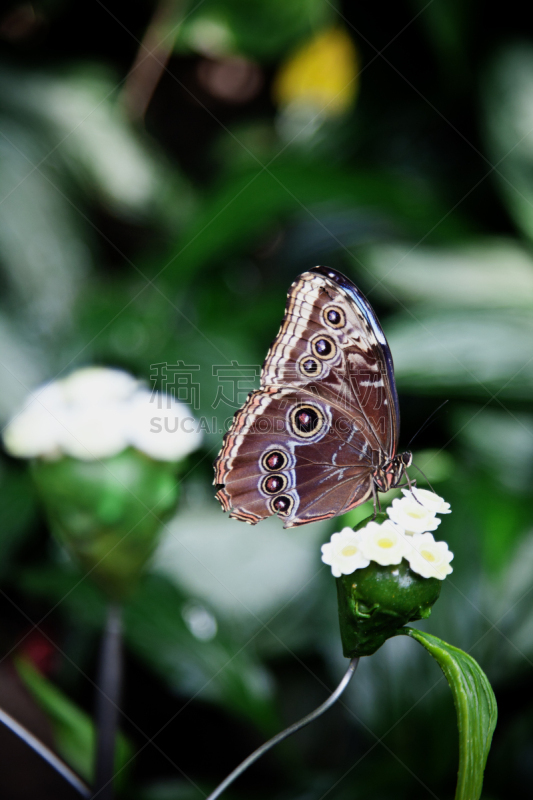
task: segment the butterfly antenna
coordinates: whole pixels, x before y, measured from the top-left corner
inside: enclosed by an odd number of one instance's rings
[[[434,410],[418,430],[411,439],[406,448],[409,449],[410,445],[414,440],[427,426],[431,420],[438,412],[441,408],[449,402],[448,398],[436,409]]]
[[[420,467],[413,463],[412,466],[416,468],[422,475],[426,481],[430,488],[432,492],[436,494],[436,493],[428,478],[427,477]]]

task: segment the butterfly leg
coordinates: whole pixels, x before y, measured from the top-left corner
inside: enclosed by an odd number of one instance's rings
[[[378,511],[381,512],[381,507],[380,500],[378,494],[376,490],[376,485],[373,481],[372,486],[372,490],[374,510],[373,519],[375,519],[377,515]]]
[[[410,491],[412,491],[412,486],[415,486],[416,488],[416,479],[412,480],[410,478],[407,472],[405,472],[405,477]]]
[[[416,488],[417,484],[416,479],[411,480],[405,472],[406,483],[398,484],[397,488],[403,488],[408,485],[409,490],[413,496],[416,502],[423,505],[413,492],[413,487]]]

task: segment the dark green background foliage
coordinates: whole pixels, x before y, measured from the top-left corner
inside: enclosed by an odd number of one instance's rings
[[[46,1],[3,5],[0,21],[0,412],[3,425],[31,387],[86,364],[120,366],[148,382],[160,363],[195,365],[201,395],[197,416],[229,418],[235,409],[223,402],[213,408],[219,384],[214,366],[260,365],[281,320],[287,288],[298,273],[318,263],[334,266],[354,278],[379,313],[395,359],[402,418],[402,447],[413,441],[414,458],[454,510],[438,531],[455,553],[454,568],[424,628],[476,657],[494,686],[501,712],[485,779],[484,797],[504,799],[531,786],[533,734],[533,529],[531,523],[533,342],[533,42],[520,3],[507,3],[496,12],[477,2],[404,0],[383,4],[348,3],[338,7],[324,0],[206,0],[197,4]],[[213,497],[211,464],[221,443],[218,423],[183,471],[178,512],[166,529],[152,568],[126,607],[126,674],[122,726],[135,759],[123,770],[123,796],[145,800],[197,800],[267,736],[320,704],[346,668],[339,639],[334,580],[319,560],[319,545],[340,527],[339,521],[284,532],[276,520],[253,529],[226,519]],[[228,798],[446,798],[452,796],[457,766],[457,737],[452,700],[438,667],[408,637],[397,637],[361,664],[353,684],[334,711],[255,766],[228,794]],[[79,709],[91,713],[98,633],[103,619],[103,598],[50,537],[24,464],[3,455],[0,467],[0,703],[50,741],[67,735]],[[279,67],[299,44],[331,24],[344,26],[360,56],[358,99],[343,117],[325,119],[312,134],[293,138],[272,98],[271,85]],[[127,77],[142,38],[159,13],[174,47],[142,122]],[[29,756],[2,733],[0,789],[7,797],[60,797],[60,790],[28,767]],[[201,45],[214,21],[230,35],[232,51],[245,57],[249,86],[217,92],[215,77],[224,60]],[[65,714],[55,694],[35,705],[15,670],[13,655],[27,656],[73,705]],[[445,399],[449,401],[417,436],[417,431]]]

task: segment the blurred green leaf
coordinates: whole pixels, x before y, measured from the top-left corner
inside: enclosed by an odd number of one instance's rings
[[[19,547],[24,544],[32,533],[32,525],[36,519],[36,507],[34,489],[26,471],[11,469],[6,465],[0,465],[0,579],[3,579],[12,567],[12,557]]]
[[[393,225],[399,225],[424,236],[445,215],[441,207],[421,185],[406,178],[400,179],[383,174],[352,170],[309,160],[293,158],[277,161],[266,167],[252,170],[227,178],[207,199],[192,225],[184,230],[174,250],[170,252],[165,264],[166,276],[183,288],[197,271],[249,246],[256,237],[270,230],[281,220],[297,213],[307,212],[311,218],[316,214],[316,204],[326,204],[373,211]],[[464,229],[457,220],[444,219],[435,236],[457,235]],[[332,249],[342,249],[339,241],[331,237]]]
[[[419,486],[423,486],[435,483],[439,483],[448,479],[452,476],[455,465],[455,460],[452,454],[444,450],[428,449],[417,451],[413,451],[413,476]]]
[[[531,122],[533,107],[533,47],[530,42],[523,41],[500,48],[492,60],[485,80],[483,95],[485,111],[486,138],[490,160],[495,164],[495,173],[501,193],[516,224],[529,238],[533,240],[533,132]]]
[[[252,531],[223,514],[216,499],[198,488],[187,505],[166,527],[159,547],[154,557],[154,569],[166,576],[192,596],[200,598],[234,623],[243,635],[253,635],[278,608],[293,600],[302,588],[308,585],[322,568],[319,545],[325,538],[326,523],[315,523],[289,533],[281,527],[275,518],[265,520]]]
[[[266,733],[271,733],[280,724],[272,704],[272,687],[270,675],[256,656],[253,634],[239,635],[238,628],[229,625],[222,614],[197,594],[188,594],[161,575],[147,575],[141,580],[138,590],[124,605],[125,640],[130,649],[175,691],[185,696],[215,703],[224,707],[230,712],[251,721]],[[90,629],[93,634],[103,626],[105,608],[102,597],[93,589],[79,572],[57,567],[43,567],[24,571],[20,581],[25,591],[35,596],[46,597],[49,602],[60,602],[76,625]]]
[[[0,217],[0,259],[6,277],[7,291],[3,298],[4,307],[9,299],[15,299],[23,317],[17,320],[48,335],[71,323],[70,315],[82,281],[87,276],[92,259],[84,241],[83,224],[63,192],[55,186],[61,186],[65,179],[64,173],[57,176],[45,161],[49,145],[43,135],[43,126],[36,122],[35,129],[7,116],[1,122],[3,134],[0,138],[0,173],[2,177],[2,213]]]
[[[466,60],[466,46],[468,28],[474,14],[472,6],[459,0],[434,0],[428,4],[421,0],[411,0],[411,6],[417,9],[420,16],[420,24],[425,26],[434,52],[441,60],[440,70],[442,78],[448,86],[453,86],[454,90],[464,91],[465,74],[468,75],[468,66]]]
[[[452,425],[470,458],[475,456],[484,467],[486,473],[493,474],[508,495],[510,491],[509,501],[512,505],[518,492],[530,493],[533,479],[533,416],[515,408],[487,408],[476,405],[462,405],[452,410]]]
[[[493,636],[488,636],[481,644],[481,652],[485,662],[491,663],[491,671],[500,686],[505,687],[510,680],[515,680],[522,676],[529,676],[533,654],[533,615],[531,602],[533,565],[533,537],[529,518],[527,533],[519,542],[513,542],[506,556],[503,566],[484,586],[485,604],[493,624]]]
[[[533,386],[533,364],[530,345],[533,335],[533,315],[524,311],[467,312],[455,311],[431,313],[426,310],[417,313],[407,313],[389,321],[386,327],[388,341],[394,356],[395,372],[399,388],[418,392],[463,393],[489,400],[493,397],[529,399]]]
[[[473,658],[463,651],[444,642],[433,635],[410,628],[403,628],[397,632],[409,636],[424,646],[439,664],[451,688],[456,709],[459,732],[459,767],[455,800],[477,800],[481,796],[484,771],[497,719],[497,709],[495,697],[487,677]]]
[[[187,696],[220,704],[229,711],[253,722],[266,733],[274,730],[278,721],[272,705],[272,688],[270,676],[255,655],[252,636],[240,644],[224,623],[223,619],[203,601],[199,602],[194,597],[190,598],[161,576],[149,575],[142,583],[140,590],[125,608],[125,634],[128,645],[174,689]],[[209,636],[201,635],[202,628],[195,624],[195,615],[206,622],[203,627],[208,630]]]
[[[93,765],[95,754],[95,730],[91,718],[49,681],[26,659],[18,658],[16,662],[17,671],[28,689],[50,720],[58,753],[76,772],[91,784],[93,777]],[[116,775],[114,781],[117,787],[123,786],[127,777],[127,767],[133,754],[133,747],[120,732],[117,738],[115,761]]]
[[[0,419],[3,425],[11,416],[19,411],[26,399],[29,387],[33,387],[43,381],[47,375],[51,358],[50,352],[32,342],[28,342],[28,332],[31,336],[34,332],[31,327],[9,318],[0,307],[0,384],[2,388],[0,395]],[[22,317],[27,312],[25,308]]]
[[[401,244],[377,244],[362,255],[363,262],[369,265],[379,281],[375,290],[386,302],[391,294],[411,306],[415,303],[419,305],[457,309],[462,307],[483,308],[525,308],[533,311],[533,256],[525,247],[510,239],[492,237],[483,239],[475,239],[454,247],[429,247]]]
[[[69,212],[68,197],[72,192],[71,178],[89,194],[95,193],[113,213],[133,219],[153,214],[156,208],[162,214],[173,203],[172,218],[176,221],[176,210],[190,214],[192,195],[189,186],[177,170],[170,170],[154,144],[132,125],[118,99],[120,84],[107,68],[84,65],[79,65],[62,74],[49,71],[19,71],[3,69],[0,97],[9,114],[19,120],[20,133],[14,140],[7,125],[3,147],[10,141],[29,182],[23,192],[27,194],[31,186],[43,186],[50,196],[50,203],[61,205],[64,201]],[[43,139],[48,139],[50,152],[38,152],[37,145],[42,148]],[[39,203],[40,213],[51,213],[46,204]],[[22,193],[18,192],[12,202],[20,202]]]
[[[242,54],[263,61],[271,60],[313,33],[335,16],[335,5],[316,0],[294,0],[290,3],[279,0],[256,0],[252,5],[245,0],[205,0],[193,8],[185,19],[177,41],[177,46],[180,50],[184,45],[208,55]]]

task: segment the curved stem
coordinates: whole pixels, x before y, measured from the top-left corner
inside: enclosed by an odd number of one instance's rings
[[[159,0],[152,18],[141,42],[134,62],[126,79],[123,91],[123,99],[131,120],[143,120],[153,95],[171,57],[177,33],[182,21],[183,13],[183,0]]]
[[[279,733],[258,748],[231,772],[222,782],[205,800],[216,800],[228,786],[232,783],[250,766],[267,752],[271,748],[283,740],[307,725],[319,717],[333,705],[346,688],[354,675],[359,662],[359,657],[351,659],[348,669],[339,685],[323,704],[300,720],[294,723],[283,731]]]
[[[102,800],[112,800],[113,796],[114,757],[115,752],[122,674],[122,633],[121,606],[110,602],[101,646],[98,679],[97,712],[97,746],[94,789],[94,796]]]
[[[6,712],[0,708],[0,722],[4,725],[23,741],[35,752],[42,758],[66,780],[83,798],[90,798],[90,791],[88,786],[79,778],[77,774],[60,759],[50,749]]]

